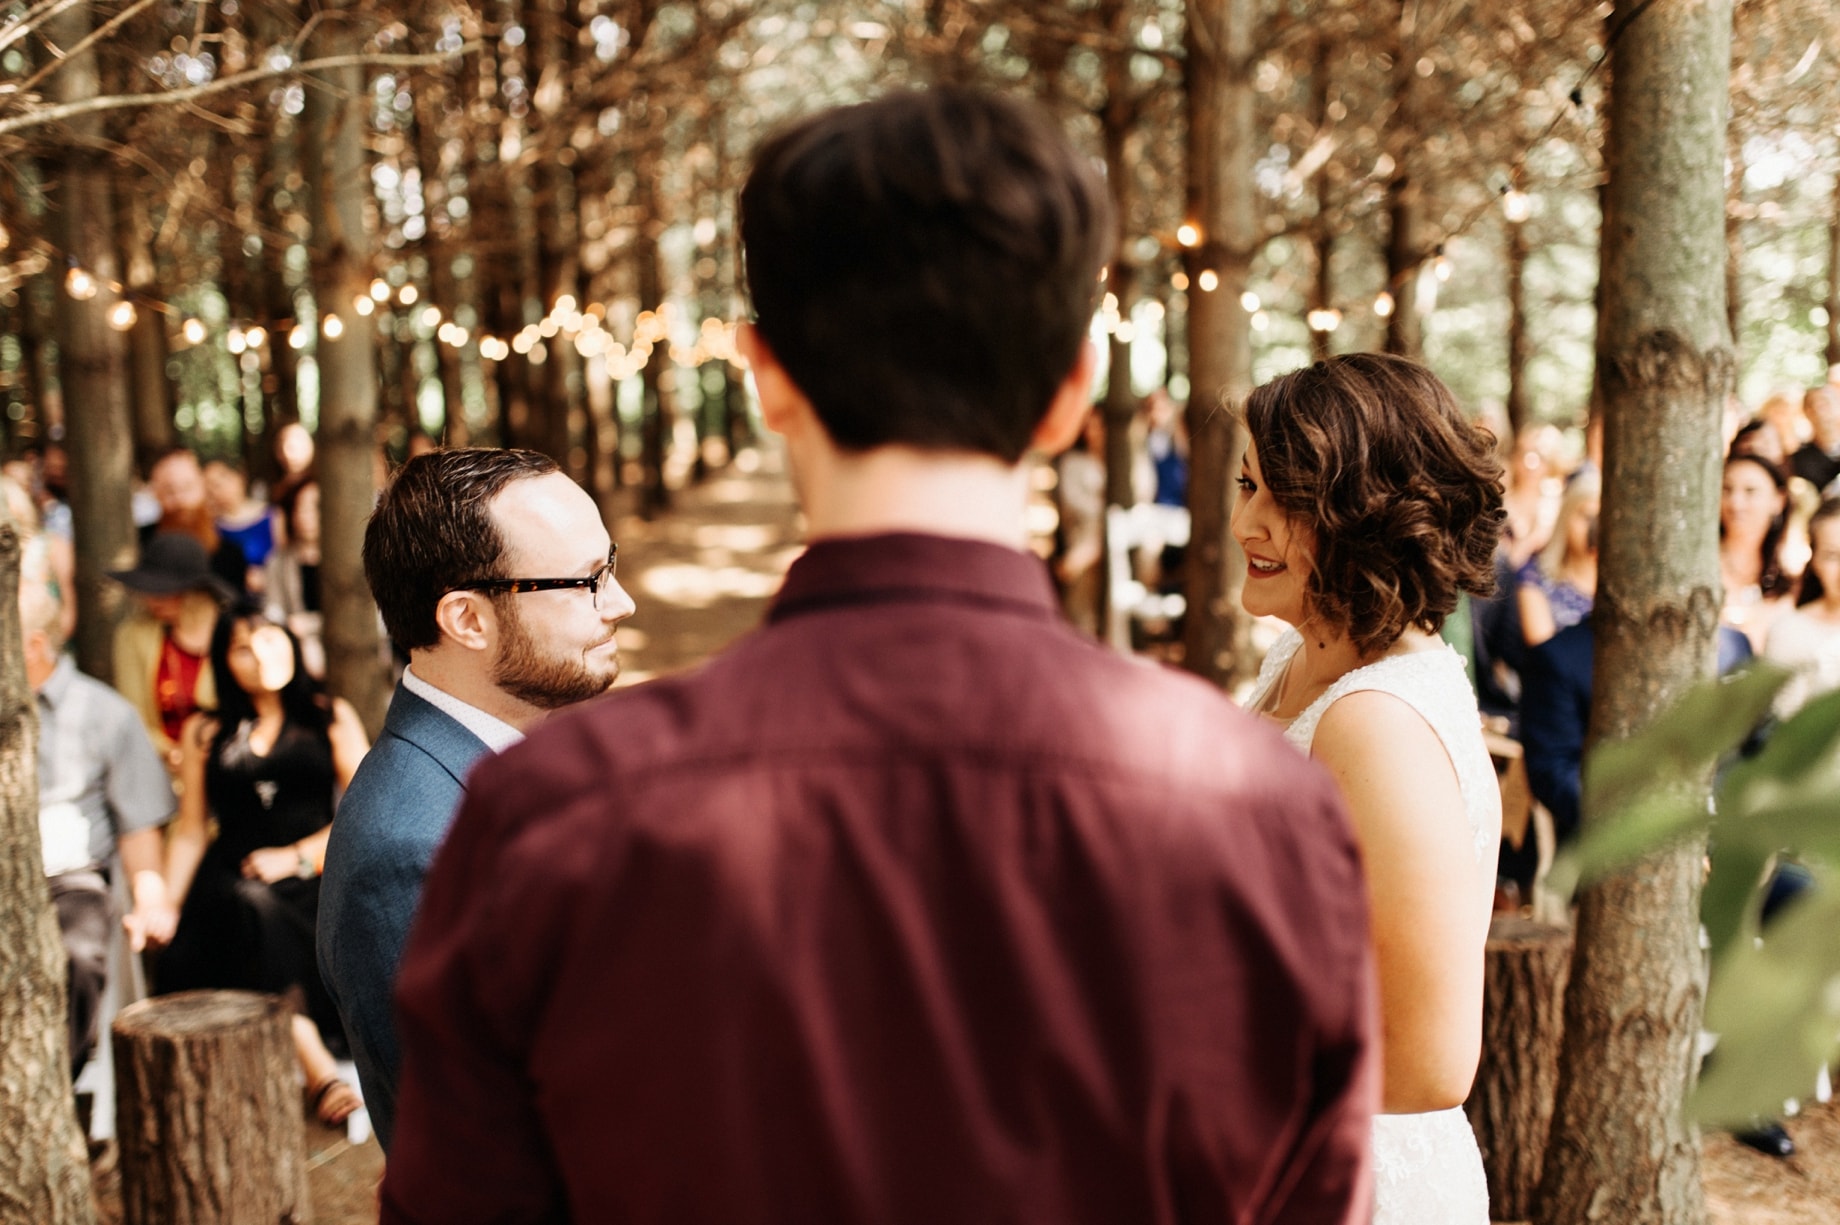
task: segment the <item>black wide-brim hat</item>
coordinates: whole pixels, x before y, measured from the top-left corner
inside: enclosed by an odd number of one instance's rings
[[[228,602],[236,595],[230,585],[210,570],[208,557],[201,543],[191,536],[180,533],[167,532],[154,535],[143,548],[139,564],[133,569],[107,572],[109,576],[135,592],[151,595],[169,595],[192,591],[208,592],[222,602]]]

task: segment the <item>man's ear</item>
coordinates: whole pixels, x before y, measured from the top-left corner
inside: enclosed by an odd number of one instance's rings
[[[789,438],[816,421],[814,411],[805,395],[792,380],[754,324],[745,322],[737,328],[736,345],[752,376],[764,423],[769,430]]]
[[[485,651],[490,649],[498,631],[496,613],[489,598],[481,592],[451,591],[442,596],[435,609],[435,620],[443,637],[468,650]]]
[[[1046,413],[1031,436],[1031,449],[1043,455],[1054,456],[1066,450],[1080,435],[1088,415],[1092,411],[1091,394],[1096,375],[1098,352],[1096,344],[1089,338],[1082,343],[1073,367],[1056,392]]]

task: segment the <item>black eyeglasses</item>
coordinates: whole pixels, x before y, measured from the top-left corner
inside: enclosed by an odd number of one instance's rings
[[[615,584],[618,547],[616,543],[611,546],[606,563],[589,576],[576,578],[524,578],[479,580],[452,586],[449,591],[503,592],[513,594],[552,590],[588,589],[593,597],[596,608],[600,609],[600,598],[603,591],[611,591]]]

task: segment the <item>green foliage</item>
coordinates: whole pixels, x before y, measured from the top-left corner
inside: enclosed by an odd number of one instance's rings
[[[1840,1054],[1840,896],[1840,734],[1840,692],[1825,694],[1773,729],[1759,753],[1724,766],[1709,805],[1696,781],[1739,749],[1767,715],[1789,672],[1761,663],[1729,678],[1695,688],[1637,736],[1597,747],[1585,768],[1586,807],[1594,815],[1577,847],[1561,856],[1552,879],[1562,889],[1627,866],[1647,854],[1699,835],[1709,836],[1712,851],[1701,911],[1712,959],[1705,1026],[1720,1035],[1719,1051],[1692,1101],[1700,1121],[1727,1123],[1775,1113],[1784,1099],[1806,1093],[1816,1068]],[[1769,866],[1787,855],[1813,870],[1818,889],[1792,905],[1764,936],[1758,922]]]

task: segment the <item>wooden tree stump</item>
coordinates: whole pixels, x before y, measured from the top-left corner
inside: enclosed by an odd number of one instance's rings
[[[232,991],[193,991],[142,1001],[120,1011],[112,1026],[124,1225],[294,1225],[310,1220],[301,1096],[291,1038],[291,1008],[279,997]]]
[[[1563,1030],[1563,1000],[1573,946],[1570,929],[1511,916],[1498,916],[1492,923],[1486,947],[1482,1055],[1474,1086],[1465,1107],[1480,1147],[1488,1183],[1493,1221],[1518,1221],[1530,1218],[1542,1170],[1557,1084],[1558,1056]]]

